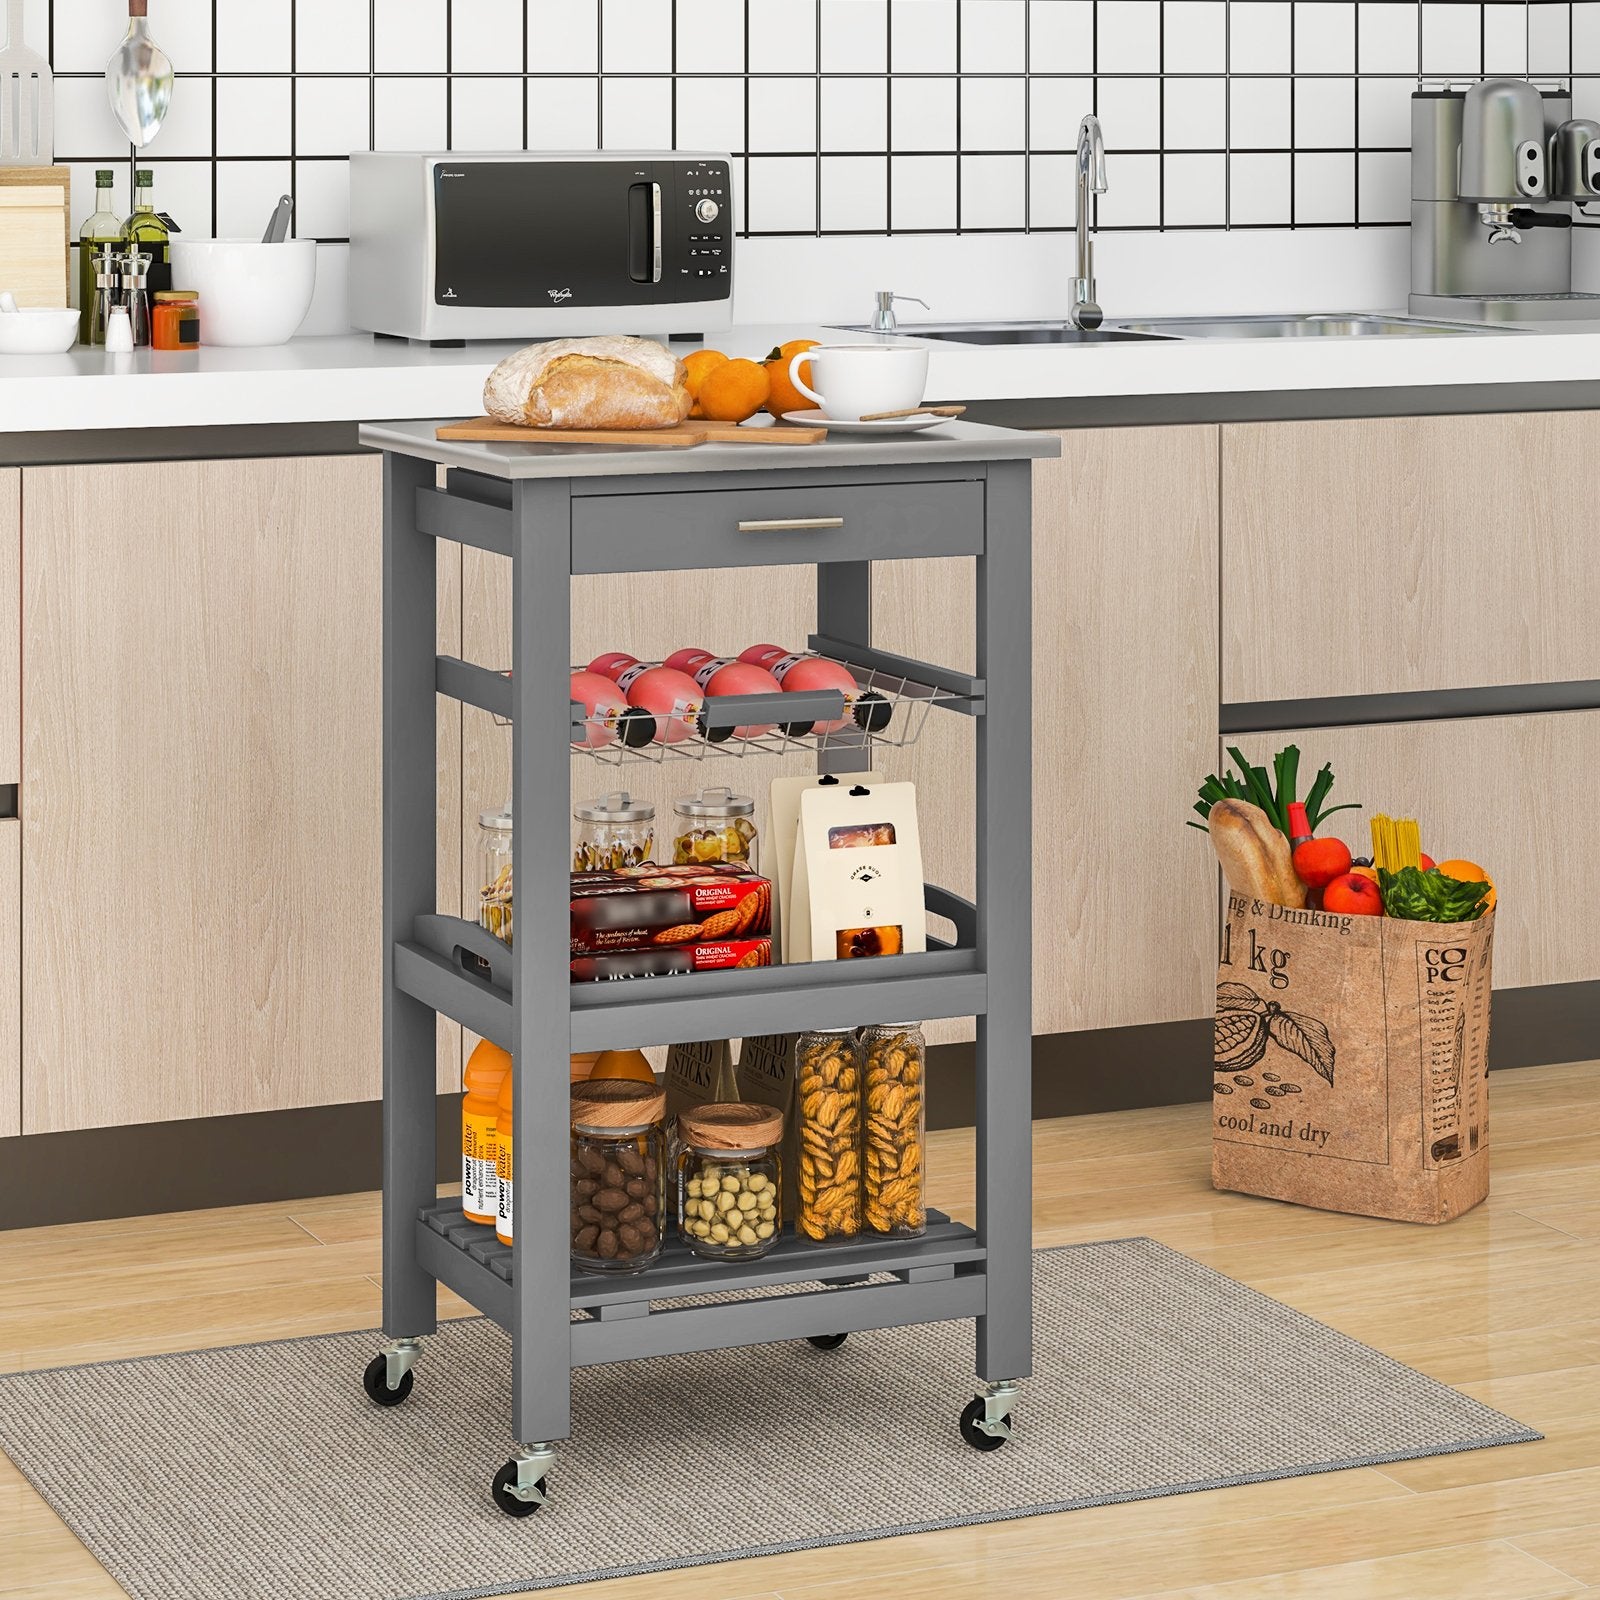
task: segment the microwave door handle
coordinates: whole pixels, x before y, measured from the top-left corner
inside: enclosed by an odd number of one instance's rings
[[[651,184],[652,216],[652,283],[661,282],[663,262],[662,231],[662,197],[660,183],[656,182]]]

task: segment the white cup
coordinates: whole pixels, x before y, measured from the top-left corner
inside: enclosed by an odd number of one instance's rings
[[[855,421],[866,415],[916,408],[923,400],[927,375],[927,350],[913,346],[873,344],[820,346],[797,354],[790,363],[790,379],[796,389],[814,402],[828,420]],[[800,367],[809,361],[815,389],[800,378]]]

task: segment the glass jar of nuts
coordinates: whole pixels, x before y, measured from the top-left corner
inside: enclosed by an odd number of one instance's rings
[[[663,1229],[665,1162],[664,1139],[665,1091],[655,1085],[619,1078],[574,1083],[571,1088],[571,1254],[574,1265],[597,1272],[636,1272],[650,1265],[660,1255]]]
[[[926,1048],[923,1032],[917,1023],[871,1025],[860,1032],[865,1055],[866,1107],[863,1211],[868,1228],[897,1237],[917,1236],[925,1232],[925,1094]]]
[[[764,1255],[778,1242],[782,1225],[781,1207],[782,1175],[779,1151],[783,1132],[783,1114],[770,1108],[748,1103],[707,1104],[681,1113],[678,1119],[679,1154],[677,1158],[678,1213],[681,1236],[694,1254],[718,1260],[752,1260]]]
[[[509,945],[513,943],[513,818],[509,802],[503,810],[480,813],[479,845],[480,857],[480,925]]]
[[[654,860],[656,808],[652,803],[638,799],[625,791],[617,791],[577,805],[573,810],[578,827],[573,856],[573,870],[581,872],[619,869],[637,866]]]
[[[795,1218],[796,1237],[819,1241],[849,1238],[859,1234],[862,1222],[861,1116],[863,1097],[863,1050],[852,1029],[807,1031],[796,1039],[796,1105],[799,1118],[798,1159],[798,1206]]]
[[[674,801],[673,865],[685,865],[732,861],[758,871],[758,833],[754,823],[755,800],[752,796],[734,793],[725,787],[707,787],[695,794],[679,796]]]

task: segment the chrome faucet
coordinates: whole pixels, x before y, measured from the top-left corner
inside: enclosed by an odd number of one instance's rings
[[[1084,116],[1080,124],[1076,157],[1076,201],[1075,224],[1077,274],[1070,282],[1071,302],[1068,315],[1073,326],[1087,330],[1097,329],[1103,321],[1103,313],[1095,298],[1096,287],[1093,272],[1093,245],[1090,239],[1090,193],[1103,194],[1108,188],[1102,129],[1097,117],[1092,113]]]

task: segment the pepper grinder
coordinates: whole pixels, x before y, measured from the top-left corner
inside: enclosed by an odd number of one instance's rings
[[[121,260],[109,245],[94,258],[95,273],[94,280],[95,286],[88,341],[90,346],[105,346],[111,311],[119,305]]]
[[[124,258],[123,287],[123,301],[128,313],[135,348],[148,347],[151,343],[151,328],[148,277],[152,256],[134,250]]]

